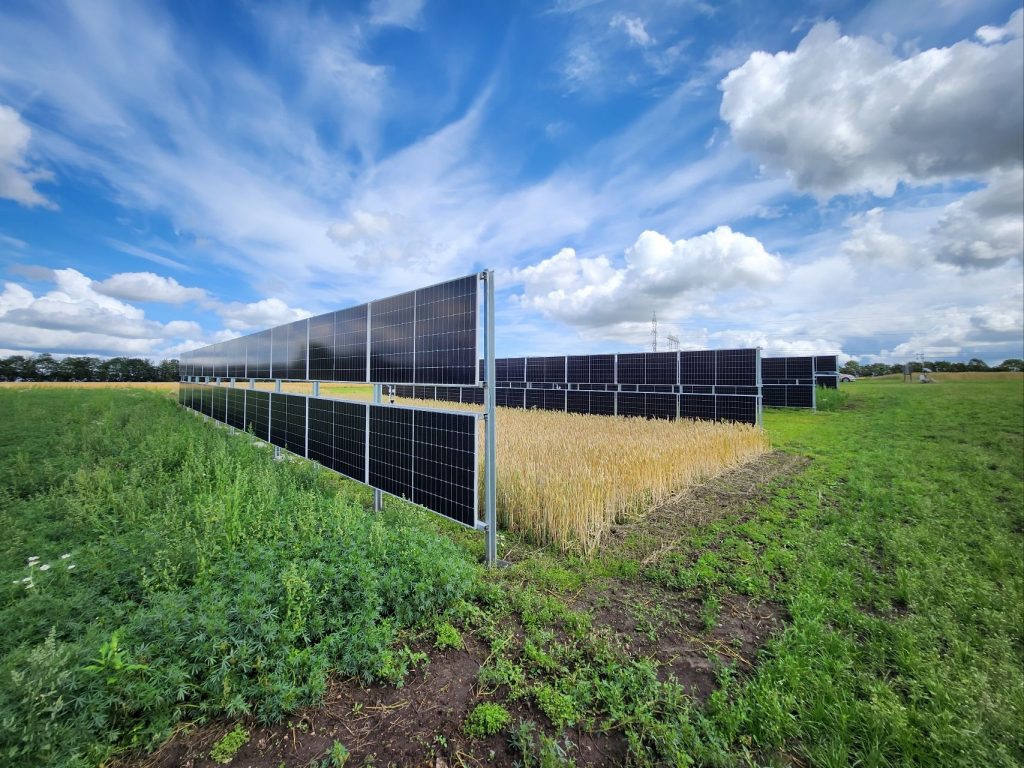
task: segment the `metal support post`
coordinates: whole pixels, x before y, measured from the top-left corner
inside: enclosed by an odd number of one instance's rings
[[[756,383],[757,392],[756,399],[756,425],[763,428],[763,395],[762,366],[761,362],[762,354],[761,348],[757,346],[755,355]]]
[[[274,392],[277,393],[281,393],[282,391],[282,382],[280,379],[276,379],[275,382],[275,387]]]
[[[380,512],[382,509],[382,491],[375,488],[373,490],[373,506],[374,512]],[[373,403],[380,404],[382,400],[381,394],[382,390],[382,385],[378,383],[373,383]]]
[[[312,396],[316,397],[320,397],[320,381],[312,381]]]
[[[482,273],[482,278],[485,282],[484,307],[484,342],[485,380],[484,384],[485,404],[485,490],[484,496],[486,535],[486,564],[491,567],[498,566],[497,547],[496,481],[496,434],[495,385],[496,381],[495,358],[495,309],[494,274],[491,269]]]

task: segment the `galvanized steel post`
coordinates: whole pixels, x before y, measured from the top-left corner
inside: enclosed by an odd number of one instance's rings
[[[485,413],[485,491],[484,497],[486,534],[486,564],[491,567],[498,565],[497,550],[496,475],[496,444],[495,375],[495,339],[494,274],[492,270],[487,270],[480,275],[485,282],[484,307],[484,357],[485,373],[484,377]]]

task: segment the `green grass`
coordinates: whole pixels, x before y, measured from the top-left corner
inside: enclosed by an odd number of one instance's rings
[[[770,409],[764,424],[776,447],[812,458],[806,471],[774,483],[768,501],[699,529],[683,529],[665,556],[647,560],[626,546],[605,557],[584,560],[516,546],[525,557],[511,568],[488,573],[479,568],[480,536],[391,502],[379,518],[365,512],[367,492],[304,463],[275,463],[249,440],[183,413],[167,399],[141,392],[0,392],[0,576],[0,764],[94,764],[127,747],[151,747],[178,722],[247,714],[269,721],[319,697],[329,673],[396,681],[423,656],[406,648],[412,628],[437,648],[453,648],[471,633],[491,649],[476,686],[489,715],[528,703],[545,716],[534,723],[481,715],[483,733],[502,728],[526,765],[564,765],[574,758],[574,729],[623,735],[633,765],[1011,766],[1024,764],[1024,567],[1024,392],[1019,381],[951,381],[929,386],[861,380],[819,413]],[[785,627],[769,641],[752,676],[722,662],[719,690],[701,707],[653,661],[622,647],[573,602],[580,589],[597,590],[610,579],[653,594],[660,588],[699,600],[699,621],[710,631],[733,594],[775,601],[786,609]],[[656,604],[637,619],[657,618]]]
[[[178,722],[247,714],[271,722],[295,708],[320,701],[329,673],[398,682],[418,656],[402,646],[402,630],[440,620],[468,594],[477,571],[466,553],[425,524],[423,514],[393,510],[379,517],[364,510],[369,494],[304,462],[272,462],[266,449],[185,413],[169,398],[142,392],[26,390],[0,393],[0,577],[0,763],[23,765],[95,765],[124,748],[154,746]]]

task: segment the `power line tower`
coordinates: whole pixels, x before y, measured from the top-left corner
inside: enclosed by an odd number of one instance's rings
[[[667,338],[671,351],[678,351],[680,346],[680,341],[677,335],[671,334],[667,334]]]
[[[652,352],[657,352],[658,344],[657,316],[655,311],[652,315],[651,331],[652,341]]]

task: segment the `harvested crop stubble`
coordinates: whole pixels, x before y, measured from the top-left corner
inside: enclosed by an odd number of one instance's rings
[[[498,467],[497,504],[502,526],[526,533],[540,543],[554,543],[564,550],[592,554],[611,525],[645,512],[686,487],[703,482],[770,450],[764,431],[750,425],[683,420],[675,421],[612,417],[532,410],[498,409]]]

